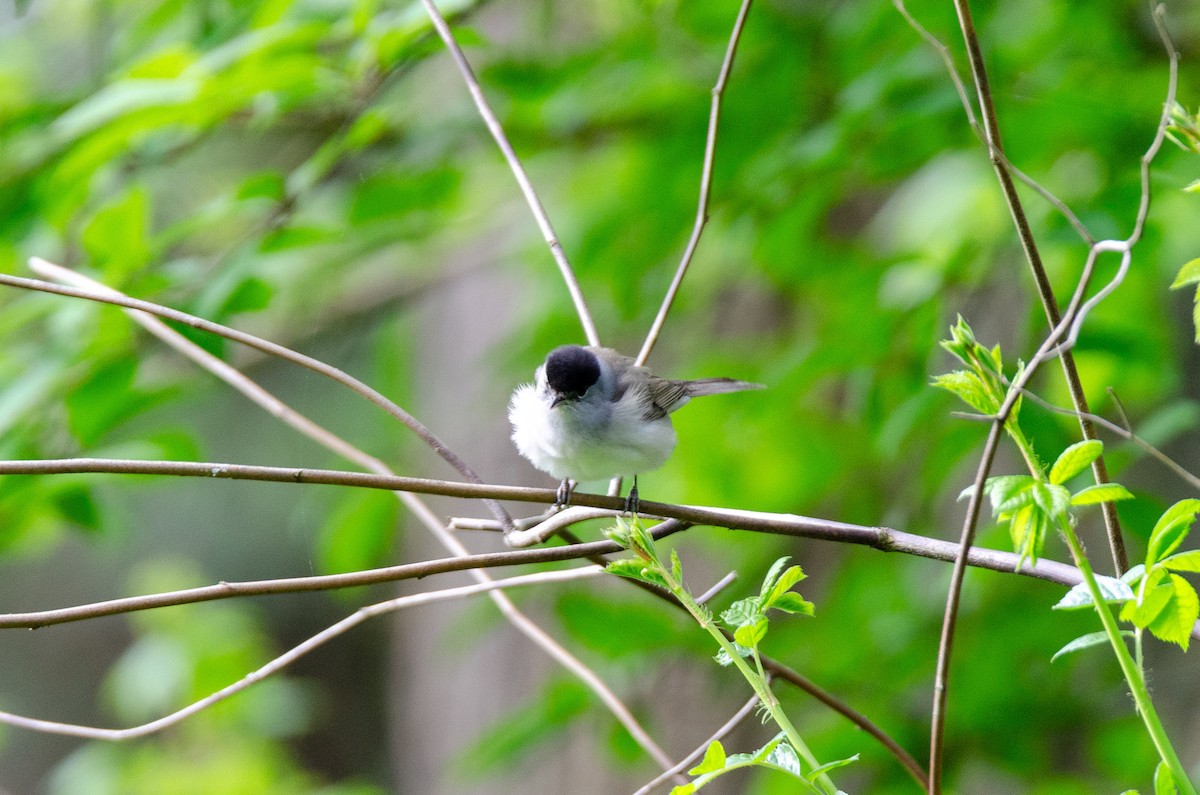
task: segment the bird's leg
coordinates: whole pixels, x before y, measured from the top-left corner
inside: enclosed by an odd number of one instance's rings
[[[556,497],[554,507],[563,510],[569,507],[571,495],[577,484],[576,482],[568,478],[564,478],[560,483],[556,491]]]
[[[637,515],[639,507],[639,499],[637,481],[637,476],[635,475],[632,480],[632,485],[625,502],[625,509],[626,513]]]

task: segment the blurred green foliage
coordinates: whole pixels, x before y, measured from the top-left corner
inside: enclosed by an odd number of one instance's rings
[[[83,270],[120,289],[293,344],[340,338],[372,364],[366,380],[400,393],[417,377],[410,342],[413,295],[458,276],[462,251],[484,248],[488,266],[519,282],[518,328],[495,341],[478,405],[499,424],[507,393],[553,345],[582,338],[565,291],[504,167],[418,4],[388,0],[43,0],[0,7],[0,271],[23,274],[33,254]],[[956,402],[927,384],[948,362],[936,344],[959,312],[986,342],[1027,357],[1046,327],[992,173],[937,57],[886,2],[760,0],[751,12],[724,102],[708,229],[652,363],[668,376],[734,375],[770,385],[752,398],[699,402],[678,414],[679,451],[666,469],[641,478],[645,497],[807,514],[952,538],[961,520],[960,493],[984,432],[951,416]],[[608,345],[636,350],[692,227],[711,88],[737,7],[675,0],[521,4],[444,5],[559,231]],[[1149,786],[1154,756],[1132,713],[1111,660],[1091,651],[1048,664],[1064,641],[1094,629],[1085,616],[1050,615],[1060,588],[973,571],[964,596],[947,728],[951,792],[1088,793]],[[1166,60],[1143,3],[978,2],[976,12],[1009,158],[1068,202],[1098,237],[1128,235],[1139,198],[1137,159],[1150,142],[1166,90]],[[109,309],[6,288],[0,295],[0,458],[106,455],[201,460],[223,446],[190,418],[209,383]],[[803,562],[818,615],[773,631],[767,649],[875,719],[919,758],[924,757],[934,656],[949,569],[936,562],[696,528],[675,542],[690,569],[757,571],[783,553]],[[1091,315],[1076,351],[1083,382],[1096,409],[1112,416],[1111,386],[1136,426],[1196,470],[1196,356],[1185,297],[1167,293],[1178,269],[1198,256],[1196,158],[1168,145],[1153,167],[1154,207],[1126,284]],[[203,775],[220,776],[220,792],[369,792],[319,783],[356,777],[305,768],[293,750],[308,727],[303,698],[287,684],[184,725],[179,735],[115,748],[83,744],[50,777],[52,792],[206,792]],[[234,604],[191,621],[140,617],[105,686],[105,717],[132,721],[227,684],[294,637],[266,641],[260,618]],[[77,477],[0,478],[0,553],[10,566],[50,558],[85,534],[93,545],[115,544],[138,524],[129,495],[160,486]],[[712,677],[714,704],[723,678],[685,625],[637,592],[611,601],[566,588],[555,609],[560,633],[604,674],[688,663]],[[390,557],[394,508],[367,496],[346,495],[336,504],[303,495],[270,545],[290,545],[325,571],[370,565]],[[488,769],[526,764],[551,725],[603,720],[598,704],[557,680],[508,724],[462,727],[464,747]],[[823,759],[863,754],[842,785],[855,792],[912,793],[913,783],[880,748],[809,700],[784,689],[785,704]],[[1141,499],[1121,508],[1136,559],[1160,511],[1184,490],[1137,450],[1109,440],[1113,473]],[[1080,272],[1086,248],[1056,211],[1023,190],[1052,283],[1064,296]],[[1172,650],[1152,653],[1157,695],[1183,706],[1166,720],[1194,749],[1196,681]],[[319,414],[389,461],[406,440],[365,406]],[[1026,407],[1022,423],[1046,461],[1078,438],[1073,420]],[[963,60],[950,3],[918,0],[911,10]],[[1186,67],[1200,43],[1200,10],[1171,2],[1167,13]],[[1056,368],[1044,367],[1034,387],[1060,406],[1069,403]],[[237,527],[231,558],[254,559],[268,543]],[[749,793],[787,791],[784,778],[745,779]],[[285,727],[252,725],[266,698]],[[254,364],[218,340],[193,339],[238,363]],[[1197,87],[1185,67],[1179,100],[1195,108]],[[388,789],[387,776],[366,762],[355,774]],[[985,527],[980,543],[1005,547],[1005,533]],[[50,585],[21,604],[58,603]],[[649,778],[649,763],[614,761]],[[308,451],[303,465],[338,465]],[[499,295],[480,315],[506,310]],[[648,715],[652,732],[670,718]]]

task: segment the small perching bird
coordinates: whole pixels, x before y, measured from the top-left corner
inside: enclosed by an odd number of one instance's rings
[[[676,446],[676,436],[669,415],[694,397],[764,388],[758,384],[727,378],[688,380],[666,380],[635,364],[633,359],[608,348],[568,345],[553,349],[536,372],[535,382],[518,387],[510,401],[509,418],[513,428],[512,438],[519,452],[538,469],[560,480],[558,502],[565,505],[576,482],[627,476],[635,478],[626,507],[637,510],[637,474],[662,467]]]

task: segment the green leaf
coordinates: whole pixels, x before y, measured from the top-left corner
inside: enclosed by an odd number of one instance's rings
[[[670,551],[672,577],[677,583],[682,582],[682,566],[676,550],[673,547]]]
[[[1167,509],[1151,531],[1147,554],[1147,564],[1151,565],[1169,555],[1181,544],[1200,510],[1200,499],[1184,499]]]
[[[1091,465],[1101,454],[1103,450],[1103,443],[1098,440],[1086,440],[1072,445],[1066,448],[1054,463],[1049,474],[1049,480],[1051,484],[1062,484]]]
[[[662,585],[662,578],[649,570],[643,560],[632,558],[613,560],[606,567],[606,571],[617,576],[658,585]]]
[[[791,588],[799,582],[806,578],[806,574],[803,571],[800,566],[796,565],[788,568],[777,581],[771,589],[770,593],[762,607],[765,609],[773,606],[775,602],[789,592]]]
[[[1099,645],[1104,645],[1108,643],[1108,634],[1102,630],[1078,637],[1066,644],[1051,657],[1051,663],[1064,655]],[[1121,635],[1132,637],[1134,633],[1128,630],[1122,630]]]
[[[733,663],[733,660],[724,649],[720,649],[713,659],[722,667],[727,667]],[[752,653],[752,649],[743,646],[734,642],[734,651],[742,658],[746,658],[750,657]]]
[[[725,610],[721,614],[721,619],[731,629],[736,629],[742,626],[756,622],[763,614],[759,606],[757,598],[745,598],[734,602]]]
[[[986,415],[993,415],[1000,409],[1000,401],[990,394],[983,382],[976,374],[966,371],[955,371],[937,377],[932,381],[933,386],[944,389],[953,393],[973,408]]]
[[[1183,265],[1177,274],[1175,279],[1171,285],[1170,289],[1176,289],[1193,284],[1200,284],[1200,257],[1190,261]]]
[[[1168,572],[1159,566],[1148,570],[1148,575],[1139,586],[1137,600],[1126,604],[1122,609],[1120,616],[1121,620],[1129,621],[1140,627],[1145,628],[1155,620],[1171,599],[1173,592],[1168,581]]]
[[[709,744],[705,754],[703,760],[696,766],[688,771],[688,775],[700,775],[723,768],[726,764],[726,752],[719,740],[715,740]]]
[[[1046,514],[1036,505],[1031,503],[1020,508],[1012,516],[1010,522],[1010,535],[1015,550],[1019,555],[1017,570],[1027,558],[1035,564],[1043,546],[1046,529]]]
[[[1069,509],[1071,502],[1071,494],[1064,486],[1037,482],[1030,490],[1035,502],[1042,510],[1050,520],[1057,521],[1064,517]]]
[[[1134,587],[1141,578],[1145,576],[1146,568],[1144,564],[1137,564],[1129,569],[1125,573],[1121,575],[1120,579],[1131,587]]]
[[[1033,477],[1026,475],[1007,475],[987,479],[984,489],[986,493],[990,498],[992,503],[993,515],[1011,512],[1022,506],[1032,502],[1033,498],[1028,492],[1037,482]]]
[[[734,631],[734,639],[737,644],[752,649],[756,648],[767,633],[769,622],[764,615],[752,623],[747,623],[740,626]]]
[[[1123,485],[1112,483],[1091,485],[1075,493],[1070,500],[1072,505],[1079,506],[1133,499],[1133,495]]]
[[[815,614],[815,605],[811,602],[804,599],[798,594],[794,592],[788,592],[783,594],[769,605],[770,609],[776,609],[787,613],[811,616]]]
[[[806,778],[811,782],[815,782],[817,778],[828,773],[833,770],[844,767],[859,761],[861,755],[855,754],[850,757],[825,763],[815,768],[810,772]]]
[[[1177,789],[1172,772],[1165,762],[1160,762],[1156,767],[1154,778],[1154,791],[1155,795],[1176,795]]]
[[[1135,600],[1135,595],[1129,585],[1118,579],[1101,575],[1095,575],[1103,600],[1109,603],[1118,604]],[[1081,582],[1071,588],[1068,592],[1052,609],[1059,610],[1070,610],[1091,607],[1094,603],[1086,583]]]
[[[1169,583],[1158,588],[1169,589],[1172,595],[1164,607],[1147,627],[1159,639],[1179,645],[1186,652],[1190,641],[1190,633],[1200,615],[1200,598],[1194,588],[1179,575],[1171,574]]]
[[[689,783],[678,785],[670,791],[670,795],[693,795],[696,791],[696,785],[690,782]]]
[[[768,753],[764,760],[765,763],[787,771],[797,776],[801,775],[800,761],[796,752],[788,742],[782,740]]]
[[[1169,556],[1160,562],[1164,567],[1173,571],[1190,572],[1200,572],[1200,550],[1193,550],[1184,552]]]
[[[760,599],[764,598],[774,587],[787,562],[790,560],[790,556],[785,556],[779,558],[772,564],[764,578],[760,591]]]

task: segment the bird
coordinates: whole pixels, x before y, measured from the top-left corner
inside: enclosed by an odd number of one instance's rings
[[[759,389],[764,385],[728,378],[677,380],[661,378],[613,349],[595,346],[563,345],[550,351],[531,383],[522,384],[513,392],[508,409],[513,441],[520,454],[539,470],[560,480],[555,503],[564,508],[578,482],[631,476],[634,480],[625,506],[628,513],[638,512],[637,474],[661,467],[671,455],[678,441],[669,415],[694,397]]]

